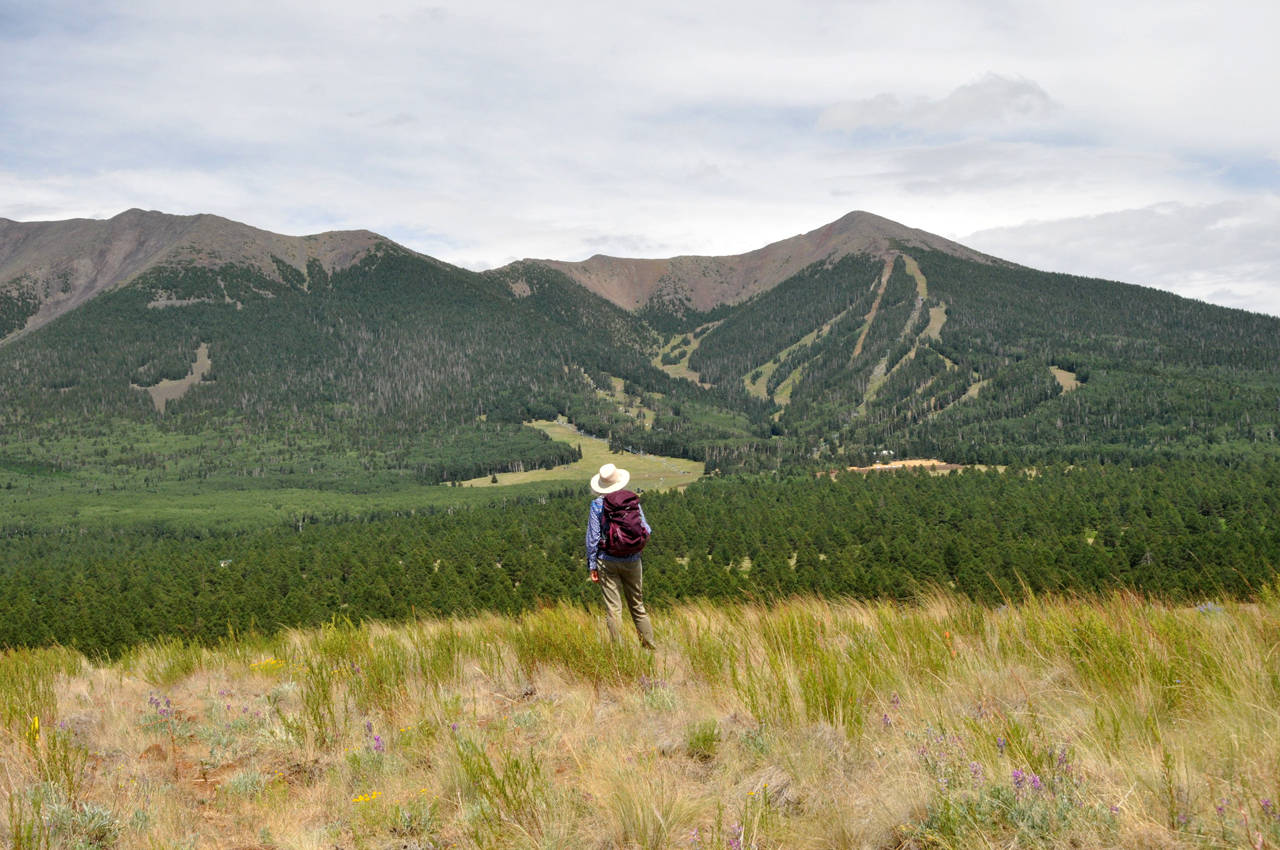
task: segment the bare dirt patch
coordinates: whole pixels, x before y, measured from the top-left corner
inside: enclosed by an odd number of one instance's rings
[[[901,469],[918,468],[926,468],[933,472],[944,472],[963,469],[965,465],[953,464],[935,459],[926,459],[912,458],[864,467],[848,467],[848,471],[863,473],[890,471]]]
[[[206,298],[182,299],[171,299],[164,298],[150,301],[146,306],[151,309],[159,309],[171,307],[180,307],[206,303],[219,303],[214,300]]]
[[[197,350],[197,359],[187,377],[179,380],[164,380],[153,386],[143,387],[131,384],[134,389],[145,390],[149,393],[157,410],[163,413],[168,401],[182,398],[192,387],[201,382],[211,366],[211,361],[208,355],[208,347],[207,343],[202,343]]]

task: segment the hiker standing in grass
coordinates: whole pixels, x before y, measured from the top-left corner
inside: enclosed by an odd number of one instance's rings
[[[641,552],[651,533],[636,493],[624,489],[629,480],[629,472],[607,463],[591,481],[591,489],[600,496],[590,503],[586,536],[586,548],[591,580],[600,584],[606,608],[606,621],[612,640],[619,641],[622,612],[622,599],[624,595],[642,645],[649,649],[655,648],[652,628],[642,600],[642,573]]]

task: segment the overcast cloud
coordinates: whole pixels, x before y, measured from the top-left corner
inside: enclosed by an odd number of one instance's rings
[[[109,216],[133,206],[178,213],[213,212],[286,234],[365,227],[444,259],[479,269],[525,256],[579,259],[598,252],[638,256],[743,252],[863,208],[1041,268],[1112,277],[1280,315],[1280,66],[1272,41],[1280,26],[1280,5],[1255,2],[1011,2],[1007,0],[812,0],[607,4],[576,2],[238,2],[0,0],[0,216],[22,220]]]

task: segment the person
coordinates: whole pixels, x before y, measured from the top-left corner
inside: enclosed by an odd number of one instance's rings
[[[602,549],[601,543],[605,496],[624,490],[629,480],[629,472],[606,463],[591,480],[590,487],[597,496],[589,506],[586,539],[586,551],[591,580],[600,585],[606,608],[606,621],[612,641],[619,641],[623,596],[626,601],[641,643],[647,649],[655,649],[653,631],[642,597],[642,563],[640,553],[621,556],[611,555]],[[638,516],[646,534],[652,533],[641,507]]]

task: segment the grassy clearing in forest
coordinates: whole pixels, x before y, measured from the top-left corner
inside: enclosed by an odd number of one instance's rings
[[[993,610],[942,596],[911,606],[794,600],[774,606],[688,604],[655,613],[659,651],[609,645],[598,614],[561,605],[518,617],[355,627],[345,623],[268,638],[239,636],[209,650],[173,641],[142,647],[111,664],[92,664],[65,650],[21,651],[0,656],[0,752],[5,768],[6,840],[15,847],[505,847],[901,848],[950,847],[1273,847],[1280,843],[1280,669],[1280,599],[1266,591],[1259,603],[1174,608],[1119,594],[1095,601],[1043,600]]]
[[[384,457],[354,451],[334,452],[321,441],[303,441],[295,435],[270,435],[242,442],[234,433],[199,435],[161,431],[152,426],[121,421],[107,438],[85,439],[80,435],[51,433],[25,445],[4,446],[0,454],[0,527],[7,531],[56,530],[70,531],[154,527],[174,531],[241,532],[265,527],[386,515],[408,515],[428,508],[486,504],[494,493],[477,491],[490,485],[489,475],[460,483],[459,487],[425,485],[401,469],[388,468]],[[550,469],[497,475],[507,497],[536,497],[570,483],[584,484],[605,462],[615,462],[638,474],[637,486],[652,490],[684,486],[702,475],[703,464],[681,459],[611,454],[606,444],[553,422],[532,423],[555,440],[583,447],[585,461]],[[207,466],[216,462],[224,467],[208,473]]]
[[[703,336],[721,322],[715,321],[701,326],[690,333],[673,335],[652,360],[652,365],[666,372],[673,377],[688,380],[707,389],[711,385],[701,383],[700,375],[688,368],[688,357],[699,348]],[[662,363],[663,355],[671,354],[682,348],[686,351],[678,364]],[[680,345],[687,337],[688,343]]]
[[[467,487],[486,487],[551,482],[573,482],[585,484],[605,463],[613,463],[628,470],[631,474],[629,489],[654,490],[682,489],[703,475],[704,467],[702,463],[685,459],[617,452],[610,451],[607,441],[582,434],[569,424],[549,421],[534,421],[532,425],[548,434],[552,439],[581,447],[582,459],[573,463],[551,469],[498,474],[465,482]]]

